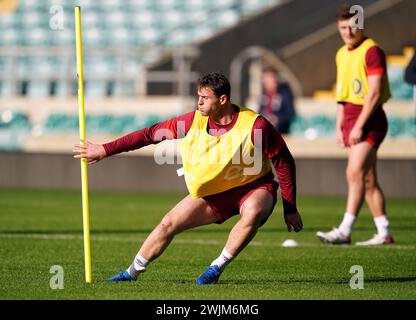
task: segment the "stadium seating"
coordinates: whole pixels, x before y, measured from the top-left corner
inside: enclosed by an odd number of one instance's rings
[[[392,94],[392,97],[398,99],[411,100],[413,96],[413,90],[412,86],[404,81],[404,71],[411,57],[413,51],[411,47],[404,50],[404,55],[394,56],[387,56],[388,71],[389,81]]]
[[[10,110],[4,110],[0,115],[0,127],[1,129],[5,128],[9,128],[26,130],[31,128],[31,126],[27,115],[23,113],[19,112],[15,112]]]
[[[94,115],[86,114],[86,129],[90,134],[102,133],[118,135],[128,133],[151,125],[158,122],[174,117],[176,115],[168,114],[162,116],[154,114],[145,114],[137,115],[127,114],[123,115],[101,114]],[[292,123],[290,131],[291,135],[312,140],[323,137],[328,137],[335,136],[335,117],[322,115],[302,116],[297,115]],[[75,114],[51,113],[47,118],[45,122],[41,124],[41,132],[48,133],[78,133],[78,116]],[[401,137],[406,138],[416,138],[416,124],[413,117],[403,118],[396,116],[388,116],[389,125],[388,136],[394,138]],[[28,120],[27,115],[20,113],[14,113],[10,111],[5,111],[1,116],[0,129],[8,129],[13,128],[27,134],[33,126]]]
[[[291,125],[290,129],[290,133],[296,136],[304,137],[311,140],[315,139],[319,137],[328,136],[334,135],[335,123],[335,118],[322,115],[317,115],[308,117],[302,116],[297,115]]]
[[[99,114],[97,115],[86,115],[86,130],[92,134],[97,133],[120,134],[127,133],[138,130],[174,116],[165,116],[163,117],[151,114],[145,115],[121,115]],[[79,127],[78,120],[78,115],[71,115],[58,113],[54,113],[49,115],[45,123],[41,125],[41,131],[47,133],[76,133]]]
[[[32,127],[26,114],[20,112],[16,112],[9,110],[5,110],[0,113],[0,150],[6,150],[10,151],[21,150],[24,140],[26,136],[31,131]]]
[[[34,137],[43,135],[48,136],[52,136],[66,134],[76,136],[79,130],[78,115],[75,113],[53,112],[49,113],[44,120],[32,123],[27,113],[23,112],[17,112],[10,110],[5,110],[0,113],[0,150],[21,150],[26,137],[30,135]],[[129,133],[173,117],[177,115],[172,113],[158,114],[152,113],[150,110],[146,113],[132,113],[126,114],[102,113],[86,114],[86,129],[89,135],[100,134],[114,137]],[[335,137],[335,126],[336,120],[334,115],[314,114],[307,115],[303,113],[296,116],[290,128],[290,135],[295,138],[310,140],[318,140],[322,138],[331,138]],[[412,115],[402,116],[392,114],[388,115],[388,138],[396,138],[404,140],[412,140],[416,138],[416,120]]]
[[[271,5],[277,4],[280,0],[250,0],[246,1],[228,0],[214,0],[210,1],[196,0],[128,0],[124,1],[114,0],[93,1],[89,0],[57,0],[51,1],[19,0],[16,12],[9,14],[1,14],[0,23],[0,47],[24,46],[29,47],[55,47],[74,48],[74,7],[79,4],[82,8],[83,40],[85,47],[95,47],[128,48],[156,46],[160,48],[173,48],[199,42],[257,12]],[[52,74],[44,74],[39,80],[37,71],[32,73],[28,75],[20,74],[18,78],[18,94],[37,97],[41,96],[75,94],[74,90],[68,86],[68,81],[64,76],[54,80]],[[122,90],[124,83],[119,83],[116,75],[124,71],[110,58],[99,62],[98,71],[106,73],[110,79],[91,79],[86,85],[86,96],[131,95],[135,92],[130,84],[130,89]],[[58,64],[49,57],[40,65],[34,60],[18,61],[18,69],[23,70],[37,69],[43,73],[69,67],[62,63]],[[147,64],[155,62],[160,56],[150,52],[135,59],[134,64]],[[0,96],[14,94],[14,86],[11,79],[2,81]],[[94,61],[84,61],[85,70],[97,71]],[[54,26],[60,13],[63,13],[63,29]],[[11,62],[0,56],[0,72]],[[68,66],[73,70],[75,65]],[[91,73],[85,72],[88,77]]]
[[[335,117],[321,115],[309,116],[299,116],[298,114],[295,118],[291,126],[290,131],[291,135],[305,138],[309,140],[313,140],[322,137],[335,136],[335,129],[336,121]],[[388,116],[388,137],[395,138],[416,138],[416,121],[414,117],[404,118],[396,116]]]
[[[73,9],[76,4],[82,6],[82,15],[84,48],[101,47],[120,48],[122,52],[128,52],[133,48],[157,48],[141,55],[131,55],[124,58],[117,55],[97,55],[84,57],[85,87],[86,97],[131,96],[135,93],[141,65],[152,64],[164,56],[159,49],[180,47],[203,41],[221,31],[242,21],[248,17],[282,1],[280,0],[153,0],[101,0],[56,0],[50,1],[20,0],[16,12],[0,15],[0,48],[18,47],[27,49],[45,47],[50,51],[57,47],[64,48],[65,55],[70,56],[69,60],[62,56],[47,56],[42,54],[14,57],[0,54],[0,97],[8,97],[17,93],[32,98],[55,96],[60,97],[77,94],[74,52],[75,38]],[[61,112],[58,107],[56,111],[51,111],[41,123],[32,123],[26,113],[0,110],[0,150],[20,150],[25,135],[32,133],[78,133],[78,115]],[[147,110],[145,114],[109,114],[107,109],[100,114],[87,114],[86,124],[88,132],[118,135],[142,128],[175,115],[152,114],[152,110]],[[294,136],[309,139],[334,136],[335,118],[327,115],[315,115],[299,114],[292,124],[290,133]],[[412,88],[403,81],[403,70],[411,54],[410,49],[405,48],[402,56],[388,56],[388,71],[393,98],[409,100],[412,96]],[[391,116],[389,120],[389,138],[416,138],[416,126],[413,118]],[[54,5],[64,10],[64,29],[53,30],[51,17],[58,11],[52,10]],[[334,100],[334,90],[316,92],[316,97]]]

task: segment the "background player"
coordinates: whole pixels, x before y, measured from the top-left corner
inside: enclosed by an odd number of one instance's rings
[[[348,164],[346,170],[348,189],[347,205],[343,220],[338,228],[326,233],[319,231],[316,236],[325,243],[338,244],[350,244],[352,228],[364,200],[364,198],[372,214],[378,233],[368,241],[356,243],[359,245],[370,245],[389,244],[393,242],[385,207],[385,199],[377,179],[376,165],[377,161],[377,150],[387,134],[387,120],[382,106],[390,97],[390,91],[387,77],[385,56],[383,51],[374,41],[363,34],[363,30],[355,26],[356,20],[350,12],[350,6],[345,5],[339,8],[337,15],[338,30],[345,45],[339,49],[336,56],[337,72],[337,92],[338,112],[336,128],[338,141],[340,145],[348,147]]]

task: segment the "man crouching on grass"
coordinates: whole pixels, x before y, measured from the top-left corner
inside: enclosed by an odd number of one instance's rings
[[[303,227],[302,220],[296,206],[296,183],[295,162],[282,137],[267,120],[249,109],[232,104],[230,100],[231,87],[225,76],[219,73],[211,73],[199,79],[197,87],[198,97],[198,108],[194,111],[128,134],[114,141],[102,145],[86,142],[74,146],[74,158],[86,158],[90,165],[112,155],[140,148],[150,144],[156,144],[165,139],[181,139],[181,154],[185,179],[189,194],[168,212],[143,243],[132,263],[126,270],[107,280],[110,281],[129,281],[136,280],[139,274],[145,271],[148,265],[162,254],[176,234],[195,227],[215,223],[222,223],[232,216],[240,214],[240,218],[231,230],[224,248],[221,253],[195,281],[199,284],[207,284],[216,283],[227,265],[243,250],[255,235],[259,227],[265,223],[272,212],[276,203],[278,184],[274,179],[272,164],[276,170],[281,189],[285,222],[289,231],[299,232]],[[161,137],[160,132],[169,133]]]

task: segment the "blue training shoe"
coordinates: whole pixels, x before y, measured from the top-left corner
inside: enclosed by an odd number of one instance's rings
[[[109,282],[130,281],[135,281],[136,279],[137,278],[133,278],[127,271],[120,271],[120,273],[106,280]]]
[[[207,268],[206,271],[197,278],[196,283],[201,285],[208,284],[212,284],[217,283],[219,278],[221,274],[220,268],[216,265],[212,265]]]

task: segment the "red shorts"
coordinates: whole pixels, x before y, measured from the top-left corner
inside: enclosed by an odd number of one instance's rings
[[[271,171],[269,174],[257,180],[242,186],[237,187],[220,193],[207,196],[203,198],[215,212],[218,218],[217,224],[221,224],[232,216],[240,214],[240,208],[246,199],[257,189],[263,189],[269,192],[273,199],[273,205],[268,216],[271,214],[276,203],[277,193],[279,185],[273,178],[273,174]],[[264,224],[267,220],[267,218],[260,224]]]
[[[361,140],[367,142],[377,150],[387,134],[388,126],[386,115],[382,107],[383,106],[378,106],[376,110],[373,114],[368,120],[363,129],[363,134]],[[344,106],[344,117],[342,125],[343,136],[344,144],[349,147],[348,138],[350,133],[360,114],[362,110],[362,106],[357,105],[349,103],[345,103]]]

